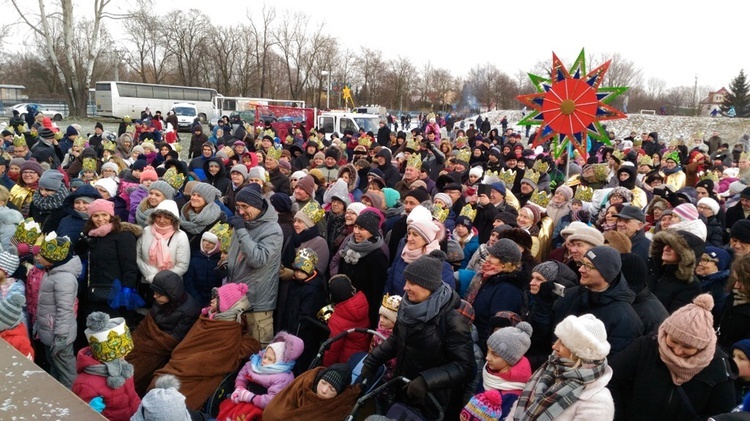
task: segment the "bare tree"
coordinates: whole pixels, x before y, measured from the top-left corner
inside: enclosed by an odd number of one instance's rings
[[[154,25],[153,18],[153,2],[149,0],[139,0],[138,7],[125,22],[125,31],[129,38],[132,49],[125,50],[125,61],[129,68],[139,75],[141,82],[158,84],[163,83],[171,69],[167,64],[174,55],[174,51],[167,49],[163,40],[166,35],[164,25]]]
[[[202,12],[196,9],[190,9],[187,13],[177,10],[169,13],[165,20],[170,23],[170,30],[164,32],[167,49],[175,58],[178,84],[188,86],[198,86],[202,84],[202,75],[198,68],[198,64],[203,58],[205,52],[204,48],[208,39],[208,35],[211,28],[211,24],[207,16]]]
[[[233,92],[233,83],[235,71],[238,63],[241,59],[238,54],[242,48],[240,34],[241,27],[231,27],[217,26],[212,28],[209,36],[211,40],[211,44],[210,48],[206,48],[207,67],[209,76],[213,76],[213,81],[212,85],[220,92],[230,96]]]
[[[257,24],[248,11],[248,18],[250,22],[250,31],[253,37],[252,54],[256,61],[256,69],[259,74],[258,94],[261,98],[267,95],[266,91],[268,70],[267,66],[270,54],[272,53],[271,49],[274,44],[272,34],[272,24],[276,16],[276,12],[274,8],[268,8],[264,4],[261,14],[261,22]]]
[[[390,61],[389,66],[389,71],[391,75],[391,83],[390,85],[393,90],[393,107],[398,107],[398,109],[403,109],[404,99],[410,100],[409,95],[418,76],[416,68],[409,58],[399,56],[397,60]]]
[[[22,10],[18,0],[10,0],[21,21],[36,34],[40,37],[44,45],[44,54],[50,62],[61,85],[65,87],[65,92],[71,115],[81,117],[86,116],[89,90],[96,58],[100,51],[101,22],[104,18],[117,16],[109,15],[105,12],[112,0],[94,0],[94,15],[89,27],[83,32],[77,24],[74,9],[73,0],[59,0],[60,8],[49,12],[43,0],[38,0],[35,12]],[[76,45],[76,37],[86,38],[87,42]],[[75,50],[78,46],[83,46],[84,50]],[[82,60],[76,60],[74,55],[79,55]]]
[[[377,91],[377,81],[385,70],[385,63],[382,58],[382,52],[378,50],[372,50],[366,47],[363,47],[356,63],[355,66],[362,79],[363,86],[360,95],[360,99],[366,103],[372,103],[374,96]]]

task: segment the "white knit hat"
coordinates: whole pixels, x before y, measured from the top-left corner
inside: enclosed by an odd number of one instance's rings
[[[703,197],[705,198],[701,198],[698,202],[698,206],[703,205],[705,205],[711,209],[714,215],[718,214],[720,209],[720,205],[713,198],[707,197]]]
[[[591,314],[586,314],[578,317],[572,315],[567,317],[556,326],[554,333],[560,340],[574,355],[584,360],[591,361],[596,361],[603,360],[610,353],[610,345],[607,341],[607,333],[603,322]]]
[[[95,187],[103,187],[109,193],[110,197],[114,197],[117,195],[117,191],[118,185],[116,181],[111,178],[101,178],[94,183]]]
[[[475,176],[479,178],[481,178],[483,174],[483,170],[481,167],[477,166],[470,169],[469,174],[471,176]]]

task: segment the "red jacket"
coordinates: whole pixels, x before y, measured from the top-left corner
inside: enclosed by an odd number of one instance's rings
[[[34,352],[28,334],[28,329],[23,323],[19,323],[16,327],[0,332],[0,337],[24,355],[33,361],[34,357]]]
[[[328,323],[330,334],[329,339],[348,329],[358,327],[366,329],[369,328],[368,303],[364,293],[360,291],[351,298],[336,305]],[[336,363],[346,363],[351,356],[359,352],[367,352],[369,349],[370,339],[370,335],[359,333],[351,333],[344,338],[337,341],[332,344],[329,350],[325,352],[323,359],[323,365],[326,367]]]
[[[131,417],[137,410],[140,404],[140,399],[136,393],[132,376],[128,378],[123,386],[117,389],[111,389],[107,384],[106,377],[84,372],[85,367],[102,364],[92,356],[90,347],[85,347],[79,351],[77,358],[77,371],[78,375],[72,387],[72,391],[80,398],[87,403],[98,396],[102,396],[105,406],[102,415],[111,421],[129,421]]]

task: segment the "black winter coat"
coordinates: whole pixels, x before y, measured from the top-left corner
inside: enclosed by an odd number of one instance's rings
[[[591,313],[604,323],[611,348],[610,356],[614,355],[625,348],[637,338],[643,334],[643,325],[638,315],[632,307],[636,294],[628,287],[627,282],[619,275],[606,291],[594,292],[582,286],[573,287],[565,290],[565,295],[557,300],[553,305],[540,299],[533,307],[528,320],[534,329],[534,336],[540,339],[544,337],[548,344],[552,344],[554,328],[566,317],[570,315],[580,316],[584,314]]]
[[[226,195],[227,190],[231,182],[228,177],[227,171],[225,166],[219,158],[211,157],[206,160],[203,164],[203,169],[206,177],[205,182],[215,187],[220,191],[222,196]],[[219,172],[214,176],[209,173],[209,165],[210,161],[219,164]],[[234,207],[229,209],[234,211]]]
[[[368,367],[378,367],[392,358],[396,358],[395,376],[402,375],[412,380],[422,375],[429,390],[446,409],[445,419],[458,419],[457,409],[463,406],[461,399],[465,383],[473,376],[477,369],[473,354],[473,344],[468,324],[464,318],[456,309],[461,301],[458,294],[452,290],[452,297],[440,310],[437,316],[428,321],[410,326],[405,324],[401,318],[397,319],[392,335],[378,347],[372,350],[365,363]]]
[[[654,294],[649,291],[648,287],[644,287],[640,292],[638,292],[632,306],[635,311],[639,316],[644,327],[644,334],[648,335],[656,333],[660,324],[670,315],[664,306]]]
[[[638,339],[624,351],[611,358],[609,362],[613,370],[613,377],[608,386],[614,399],[617,420],[637,421],[642,420],[692,420],[705,419],[709,416],[731,411],[735,405],[734,386],[730,373],[729,357],[718,347],[710,364],[690,380],[678,387],[673,383],[668,369],[659,356],[657,336],[645,336]],[[698,416],[693,415],[680,392],[681,387]]]
[[[718,247],[723,247],[725,243],[724,240],[724,230],[716,216],[713,216],[707,219],[707,232],[706,241],[707,245],[712,245]]]
[[[92,293],[92,289],[106,290],[111,288],[115,279],[119,279],[123,287],[136,288],[139,275],[136,259],[136,242],[142,231],[139,226],[127,223],[121,223],[123,230],[119,232],[109,234],[103,237],[92,237],[87,235],[77,243],[79,255],[87,254],[88,260],[88,273],[87,290],[89,294],[88,299],[93,302],[101,302],[102,295]]]
[[[338,273],[349,277],[357,291],[362,291],[366,297],[368,302],[369,310],[370,328],[376,329],[378,324],[379,316],[379,309],[382,302],[384,288],[387,277],[387,271],[389,267],[388,258],[381,248],[377,248],[366,256],[359,259],[356,265],[351,264],[346,262],[344,258],[340,260]]]
[[[306,281],[293,280],[287,281],[289,285],[284,306],[285,310],[279,317],[279,330],[283,330],[299,337],[304,343],[304,350],[301,356],[296,360],[295,373],[301,373],[307,370],[318,350],[322,341],[326,339],[328,333],[317,325],[315,321],[317,312],[326,305],[327,301],[325,289],[325,279],[317,273],[314,277]]]
[[[726,229],[731,229],[735,222],[743,219],[747,219],[745,216],[741,203],[738,202],[737,204],[731,207],[726,210]]]
[[[715,323],[717,326],[718,342],[727,351],[731,350],[731,346],[738,341],[750,338],[750,303],[742,304],[734,306],[734,297],[730,294],[725,301],[721,316]]]
[[[274,188],[275,192],[287,194],[290,192],[290,182],[289,178],[280,171],[278,167],[276,169],[269,171],[270,181]]]
[[[152,284],[152,289],[169,297],[170,302],[162,306],[155,302],[152,306],[151,310],[151,314],[158,328],[173,337],[180,342],[186,335],[200,315],[201,307],[190,295],[186,293],[183,287],[183,282],[180,276],[170,270],[166,270],[158,273],[154,276]]]

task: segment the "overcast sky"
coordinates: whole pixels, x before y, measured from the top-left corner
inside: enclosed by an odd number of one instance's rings
[[[332,0],[275,0],[271,3],[277,10],[279,20],[287,13],[301,12],[310,17],[311,25],[324,21],[326,32],[337,38],[342,46],[357,51],[362,47],[382,50],[385,58],[410,57],[419,70],[429,60],[434,67],[449,69],[453,75],[464,76],[474,65],[490,62],[514,78],[519,71],[529,72],[539,60],[550,64],[553,50],[568,67],[583,47],[589,55],[618,53],[642,69],[644,78],[657,77],[667,82],[667,86],[693,86],[697,74],[699,85],[715,90],[728,84],[743,68],[750,72],[750,56],[747,52],[747,29],[736,16],[743,2],[703,1],[689,3],[663,0],[629,0],[618,2],[578,2],[579,8],[573,2],[540,0],[534,2],[518,1],[427,2],[403,0],[352,1]],[[214,23],[233,24],[243,22],[247,7],[259,17],[263,3],[258,1],[224,0],[182,0],[171,2],[156,0],[154,24],[165,24],[157,17],[176,7],[184,9],[198,8],[208,15]],[[77,0],[76,12],[86,13],[91,8],[92,0]],[[0,20],[6,22],[14,17],[9,4]],[[113,2],[114,6],[124,8],[135,0]],[[109,28],[116,35],[118,22],[109,22]]]

